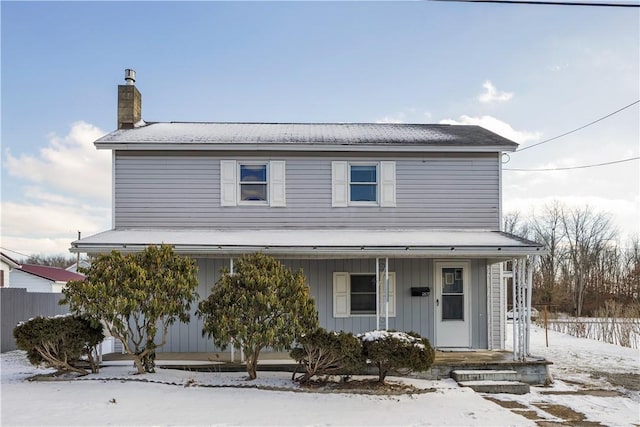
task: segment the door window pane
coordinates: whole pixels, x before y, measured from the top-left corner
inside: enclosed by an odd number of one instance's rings
[[[442,268],[442,320],[464,320],[464,293],[463,268]]]
[[[442,295],[442,320],[464,320],[464,295]]]
[[[443,293],[463,293],[463,279],[462,268],[443,268],[442,271],[443,289]]]

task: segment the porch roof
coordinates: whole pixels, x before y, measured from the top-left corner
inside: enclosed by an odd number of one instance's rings
[[[462,257],[491,258],[497,261],[544,253],[542,245],[503,232],[484,230],[387,229],[254,229],[232,230],[194,229],[113,229],[71,243],[71,252],[101,253],[117,250],[124,252],[135,252],[149,245],[171,244],[178,254],[236,256],[247,253],[258,252],[295,258],[321,258],[390,257],[400,258],[413,257]]]

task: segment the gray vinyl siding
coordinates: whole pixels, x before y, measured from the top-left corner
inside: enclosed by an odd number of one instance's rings
[[[406,227],[499,229],[499,159],[497,154],[436,154],[419,157],[398,156],[332,157],[311,154],[305,157],[284,155],[257,157],[242,157],[230,154],[222,157],[208,152],[168,153],[115,152],[115,228],[268,228],[291,227]],[[248,206],[220,207],[220,163],[220,159],[251,160],[286,160],[286,207]],[[336,159],[359,161],[396,160],[396,208],[352,207],[331,208],[331,161]]]
[[[389,259],[389,271],[396,273],[396,317],[389,317],[389,328],[402,331],[414,331],[434,341],[434,303],[433,274],[434,263],[433,259]],[[307,279],[318,310],[320,325],[326,329],[359,333],[374,330],[376,326],[376,316],[356,316],[341,318],[333,318],[333,272],[366,273],[375,273],[375,259],[350,259],[348,260],[282,260],[284,264],[295,270],[302,269]],[[487,349],[487,334],[486,263],[484,259],[471,260],[471,289],[472,347]],[[170,352],[206,352],[217,351],[211,340],[202,336],[202,322],[195,314],[197,303],[192,308],[191,322],[187,324],[176,323],[170,330],[167,344],[159,351]],[[198,290],[201,299],[207,298],[215,282],[219,279],[221,266],[229,267],[229,259],[199,258],[198,262],[200,283]],[[411,297],[410,287],[429,287],[433,290],[428,297]],[[380,327],[384,329],[384,321],[382,317]]]

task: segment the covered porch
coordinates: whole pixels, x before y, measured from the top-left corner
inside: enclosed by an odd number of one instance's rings
[[[502,350],[504,341],[506,297],[501,262],[513,260],[513,292],[519,312],[526,313],[525,307],[530,304],[531,288],[531,273],[527,269],[527,258],[541,253],[541,245],[502,232],[481,230],[377,229],[296,229],[269,230],[215,230],[117,229],[86,238],[72,243],[72,251],[93,254],[118,250],[122,252],[138,251],[151,244],[170,243],[177,252],[197,259],[199,267],[200,295],[204,298],[219,278],[221,266],[233,271],[234,259],[245,254],[260,252],[274,256],[293,269],[302,268],[307,276],[318,308],[321,325],[329,330],[342,330],[358,333],[374,329],[392,329],[417,332],[430,339],[434,346],[442,350]],[[193,318],[190,325],[176,324],[169,337],[168,352],[207,353],[214,349],[210,343],[202,339],[200,325]],[[514,330],[514,349],[510,361],[525,362],[528,356],[528,319],[522,315]],[[241,360],[243,356],[229,351],[231,361]],[[363,276],[374,284],[371,288],[362,280]]]

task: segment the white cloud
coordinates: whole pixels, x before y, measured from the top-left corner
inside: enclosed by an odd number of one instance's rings
[[[5,166],[10,175],[26,182],[20,193],[23,200],[3,200],[0,206],[2,214],[2,247],[27,254],[68,254],[70,242],[76,239],[78,230],[87,236],[110,228],[111,220],[110,198],[111,194],[111,154],[107,151],[97,151],[92,142],[104,134],[99,128],[84,122],[73,123],[68,135],[61,137],[52,135],[47,146],[41,149],[37,156],[24,154],[14,157],[7,151]]]
[[[97,150],[93,145],[94,141],[105,134],[102,130],[85,122],[77,122],[72,125],[69,135],[62,137],[53,134],[50,138],[49,144],[40,150],[38,156],[34,156],[23,154],[15,158],[7,149],[5,167],[11,176],[21,178],[36,184],[45,184],[49,187],[68,195],[88,197],[103,203],[110,201],[111,187],[111,155],[110,151]]]
[[[457,120],[449,119],[441,120],[440,124],[465,125],[477,125],[483,127],[504,137],[521,144],[533,140],[538,139],[543,135],[539,132],[519,131],[514,129],[511,125],[491,116],[473,117],[463,115]]]
[[[482,103],[507,102],[513,97],[513,92],[508,92],[498,91],[491,81],[488,80],[484,82],[483,87],[486,91],[477,96],[477,99]]]

